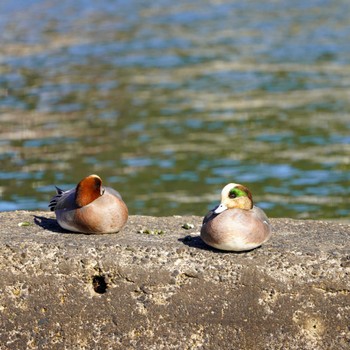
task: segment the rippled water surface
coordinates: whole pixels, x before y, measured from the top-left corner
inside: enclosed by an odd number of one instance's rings
[[[0,210],[29,209],[45,209],[56,184],[67,190],[88,174],[98,173],[106,183],[121,192],[132,214],[162,215],[185,214],[204,215],[209,208],[218,202],[221,189],[228,182],[241,182],[251,188],[256,202],[272,217],[319,218],[349,218],[350,158],[350,2],[346,0],[278,1],[172,1],[166,0],[144,1],[79,0],[75,1],[21,1],[3,0],[0,4]]]

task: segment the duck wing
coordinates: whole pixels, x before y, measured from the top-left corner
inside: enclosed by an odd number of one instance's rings
[[[56,195],[50,200],[49,205],[48,205],[51,211],[54,211],[60,209],[68,209],[66,210],[74,209],[77,207],[75,203],[75,188],[74,188],[70,190],[64,191],[56,186]]]

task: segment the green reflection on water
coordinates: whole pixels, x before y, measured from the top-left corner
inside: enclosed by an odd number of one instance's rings
[[[7,38],[1,49],[4,59],[0,65],[1,102],[0,182],[1,210],[45,208],[56,184],[68,189],[89,173],[98,173],[107,185],[114,187],[121,192],[132,213],[153,215],[196,214],[201,215],[218,202],[221,189],[228,182],[242,182],[252,189],[256,201],[271,217],[327,218],[348,218],[350,133],[349,102],[350,53],[346,45],[349,29],[341,8],[347,4],[338,0],[335,5],[309,9],[309,20],[299,22],[304,12],[303,5],[297,1],[290,18],[275,16],[286,4],[262,11],[260,3],[254,1],[247,5],[234,2],[179,4],[145,7],[138,2],[120,3],[118,14],[108,10],[108,2],[100,2],[91,14],[83,12],[83,4],[71,9],[64,0],[60,5],[43,6],[41,2],[24,12],[19,8],[13,17],[21,16],[21,26],[15,22],[6,29]],[[47,24],[38,25],[31,17],[34,11],[41,20],[51,18]],[[325,27],[323,21],[326,12],[331,18]],[[246,16],[245,6],[250,6],[251,19]],[[333,37],[332,47],[328,46],[327,37]],[[56,16],[64,11],[65,17]]]

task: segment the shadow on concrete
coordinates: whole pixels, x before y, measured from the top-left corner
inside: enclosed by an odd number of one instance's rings
[[[201,236],[194,236],[188,235],[183,238],[179,238],[178,241],[182,242],[185,245],[189,247],[203,250],[210,251],[221,254],[223,253],[227,253],[227,252],[219,250],[215,248],[209,246],[199,237]]]
[[[34,215],[34,223],[39,226],[46,230],[56,233],[73,233],[60,227],[56,219],[49,218],[41,216]]]
[[[189,235],[185,237],[177,240],[181,241],[184,244],[192,248],[200,249],[208,251],[211,251],[220,254],[234,254],[236,255],[243,254],[251,252],[260,248],[261,246],[245,251],[228,251],[220,250],[209,246],[199,237],[201,236],[196,236],[194,237]]]

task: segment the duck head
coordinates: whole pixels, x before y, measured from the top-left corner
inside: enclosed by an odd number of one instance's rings
[[[75,202],[78,207],[82,207],[88,205],[96,199],[103,195],[105,190],[102,186],[102,182],[101,178],[97,175],[90,175],[85,178],[79,182],[76,188],[75,195]]]
[[[232,183],[228,183],[223,189],[221,193],[221,203],[214,211],[215,214],[218,214],[228,209],[232,209],[237,208],[247,210],[253,209],[253,201],[251,192],[248,188],[240,184]]]

